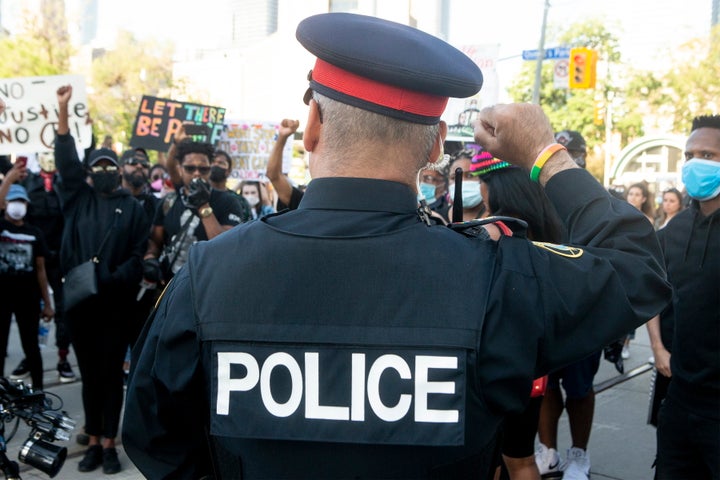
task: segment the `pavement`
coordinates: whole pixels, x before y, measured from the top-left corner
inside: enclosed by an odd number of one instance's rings
[[[625,375],[619,375],[612,364],[603,360],[595,380],[597,394],[593,427],[588,451],[591,457],[591,478],[595,480],[607,479],[618,480],[643,480],[652,478],[654,472],[651,468],[655,455],[655,429],[646,423],[651,369],[647,359],[652,355],[645,327],[639,327],[630,348],[631,358],[625,361]],[[119,443],[118,450],[122,471],[112,476],[104,475],[101,469],[88,473],[79,472],[77,467],[86,447],[77,445],[74,434],[68,442],[55,442],[68,448],[68,457],[62,469],[54,478],[60,480],[90,480],[108,478],[115,480],[139,480],[145,478],[132,464]],[[58,395],[64,402],[64,409],[77,423],[76,433],[82,430],[83,414],[80,382],[59,384],[56,369],[57,351],[51,339],[48,346],[43,348],[46,391]],[[13,370],[23,356],[16,328],[13,322],[6,361],[6,374]],[[8,458],[17,461],[19,450],[27,437],[29,431],[23,423],[14,438],[8,442]],[[570,446],[569,428],[566,415],[562,415],[559,427],[558,448],[562,455]],[[47,475],[25,464],[19,463],[23,479],[48,479]],[[75,359],[71,351],[69,359],[75,371],[79,375]]]

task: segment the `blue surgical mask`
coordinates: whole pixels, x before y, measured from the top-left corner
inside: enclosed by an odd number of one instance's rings
[[[429,204],[435,202],[435,197],[436,189],[435,185],[423,182],[419,184],[420,192],[418,196],[418,200],[425,200]]]
[[[682,168],[682,180],[690,197],[699,201],[704,201],[712,199],[720,194],[720,162],[696,158],[686,161]]]
[[[462,192],[463,208],[466,209],[473,208],[479,205],[483,201],[478,182],[470,181],[464,181],[462,185]],[[455,185],[451,184],[449,189],[450,198],[454,198],[455,192]]]

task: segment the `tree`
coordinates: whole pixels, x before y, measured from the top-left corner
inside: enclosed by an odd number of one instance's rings
[[[130,142],[133,125],[142,95],[165,96],[173,84],[172,75],[172,47],[152,41],[138,41],[130,32],[120,31],[115,47],[112,51],[107,51],[93,61],[92,70],[92,90],[90,96],[91,109],[96,135],[111,135],[113,139],[127,146]]]
[[[23,26],[20,34],[0,39],[0,51],[4,59],[0,64],[0,77],[41,76],[62,74],[68,71],[70,57],[74,54],[70,44],[65,15],[65,6],[63,0],[43,0],[38,12],[27,10],[23,11]]]

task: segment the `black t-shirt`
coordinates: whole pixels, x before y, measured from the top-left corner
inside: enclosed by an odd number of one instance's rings
[[[4,218],[0,218],[0,282],[5,286],[12,286],[14,290],[18,288],[24,289],[29,288],[35,289],[39,292],[35,262],[37,257],[47,257],[48,251],[42,232],[39,228],[26,224],[18,226],[11,223]]]
[[[173,264],[172,269],[174,274],[185,263],[190,246],[197,241],[209,240],[201,220],[196,211],[189,208],[184,204],[181,194],[172,193],[167,195],[157,208],[153,225],[164,227],[163,245],[166,249],[170,245],[173,249]],[[242,212],[240,204],[233,194],[212,189],[209,204],[220,225],[226,225],[235,226],[242,223]]]
[[[144,192],[134,197],[141,205],[147,216],[148,222],[153,222],[156,214],[157,207],[160,202],[160,200],[152,194]]]
[[[304,192],[296,187],[292,186],[292,190],[290,200],[288,205],[285,205],[282,201],[278,200],[276,209],[278,212],[286,209],[293,210],[297,209],[302,198],[303,198]]]

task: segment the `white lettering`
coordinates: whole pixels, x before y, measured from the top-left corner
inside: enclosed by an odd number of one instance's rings
[[[351,417],[352,421],[365,421],[365,354],[359,353],[352,353],[351,391]]]
[[[219,415],[229,415],[229,409],[230,393],[233,391],[249,391],[257,384],[259,377],[259,370],[258,363],[252,355],[240,352],[218,352],[217,357],[218,358],[217,383],[218,387],[216,407],[216,413]],[[243,378],[236,379],[230,378],[230,364],[244,365],[247,370],[247,375]]]
[[[303,396],[302,381],[302,372],[298,364],[292,356],[284,352],[277,352],[269,356],[264,363],[262,369],[260,378],[261,396],[263,403],[268,411],[272,414],[278,417],[286,417],[291,415],[296,411],[299,406]],[[270,379],[273,369],[278,366],[283,366],[289,371],[291,379],[291,392],[290,396],[286,402],[281,404],[275,401],[271,391],[270,383]]]
[[[455,394],[455,382],[432,382],[428,380],[428,371],[432,368],[453,369],[457,369],[457,357],[423,356],[417,356],[415,363],[415,420],[419,422],[442,423],[457,423],[459,419],[459,414],[457,410],[446,410],[428,409],[427,404],[427,398],[430,393]]]
[[[336,406],[323,406],[319,404],[319,386],[320,382],[319,367],[319,354],[315,352],[305,354],[305,371],[306,375],[305,380],[306,399],[305,404],[305,414],[306,418],[334,420],[349,420],[349,408]]]
[[[380,357],[373,363],[368,374],[367,389],[369,403],[372,409],[377,416],[384,421],[391,422],[399,420],[405,416],[409,410],[413,396],[406,394],[402,394],[394,407],[389,407],[383,404],[380,396],[379,387],[380,379],[384,371],[389,368],[396,370],[399,374],[401,379],[411,379],[411,373],[410,369],[406,362],[398,355],[388,354]]]

